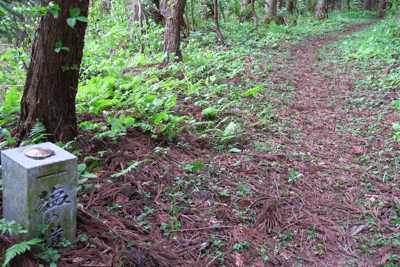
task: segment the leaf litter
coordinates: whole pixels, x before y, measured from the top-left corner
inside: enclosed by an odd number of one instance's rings
[[[258,92],[256,97],[248,100],[262,105],[268,100],[278,111],[271,120],[285,125],[274,131],[259,129],[275,149],[258,149],[246,138],[253,136],[253,129],[247,125],[244,130],[243,142],[231,149],[229,153],[218,153],[211,145],[213,140],[199,137],[184,131],[171,140],[167,137],[152,138],[151,134],[129,127],[125,136],[120,136],[114,144],[109,137],[103,140],[92,139],[93,133],[82,130],[76,144],[81,150],[80,163],[88,156],[99,157],[98,151],[105,151],[95,178],[85,182],[99,184],[99,188],[85,189],[78,197],[77,230],[78,239],[71,248],[59,248],[64,266],[295,266],[341,266],[358,259],[360,266],[377,266],[385,263],[390,252],[400,254],[399,246],[388,245],[374,248],[375,253],[366,256],[355,251],[362,240],[356,236],[370,237],[373,229],[379,228],[383,240],[397,231],[389,221],[389,215],[399,203],[400,192],[388,183],[377,180],[361,162],[355,162],[354,158],[363,155],[375,158],[376,165],[371,168],[381,165],[373,152],[391,138],[384,131],[385,126],[400,120],[398,115],[386,114],[386,120],[379,121],[379,129],[374,134],[382,140],[370,142],[366,138],[335,129],[337,124],[350,124],[353,116],[365,118],[371,125],[379,114],[376,110],[369,113],[348,108],[354,99],[346,93],[355,89],[354,84],[366,74],[355,72],[354,76],[346,72],[336,76],[331,74],[341,65],[322,59],[324,55],[335,50],[328,47],[345,35],[359,30],[368,24],[361,24],[338,36],[308,41],[297,47],[279,47],[278,53],[289,52],[291,60],[277,60],[273,71],[261,78],[274,80],[273,89],[283,95],[291,94],[291,98],[271,97]],[[255,124],[259,119],[243,111],[226,109],[220,116],[233,115]],[[33,252],[16,258],[12,263],[16,266],[35,266]],[[192,112],[191,117],[202,118],[201,109],[185,102],[178,96],[178,103]],[[11,246],[17,241],[9,236],[0,236],[1,247]],[[114,178],[110,176],[128,168],[133,161],[140,162],[132,171]],[[296,90],[289,91],[277,85],[288,81]],[[183,163],[197,162],[204,166],[182,168]],[[81,115],[81,120],[105,121],[102,116],[85,118]],[[386,95],[388,99],[398,98],[395,90]],[[390,158],[394,155],[385,151],[380,158]],[[367,177],[371,185],[367,188],[361,185]],[[177,145],[179,142],[189,144],[190,150]],[[157,147],[170,150],[153,154]],[[370,205],[359,205],[357,200],[369,201]],[[399,150],[400,146],[394,142],[392,150]],[[352,69],[352,62],[347,62],[346,68]],[[383,205],[377,206],[376,201],[382,201]],[[399,179],[392,182],[399,186]],[[87,165],[95,161],[89,159]]]

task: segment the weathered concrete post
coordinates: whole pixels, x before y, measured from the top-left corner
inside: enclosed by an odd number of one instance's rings
[[[43,143],[41,144],[2,151],[1,156],[3,188],[3,214],[5,219],[9,221],[14,220],[22,225],[29,232],[20,236],[24,240],[29,240],[38,237],[42,237],[40,232],[37,229],[39,225],[48,227],[45,233],[46,242],[47,246],[55,246],[64,238],[72,242],[76,239],[76,209],[77,187],[77,158],[68,152],[51,143]]]

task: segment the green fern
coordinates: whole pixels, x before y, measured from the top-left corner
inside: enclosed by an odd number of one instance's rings
[[[10,88],[6,94],[5,101],[6,105],[12,108],[18,108],[20,107],[20,103],[21,95],[18,91],[18,90],[17,86],[14,86]]]
[[[12,86],[7,92],[5,96],[4,106],[1,107],[0,112],[6,114],[17,112],[21,111],[20,110],[20,105],[21,93],[19,93],[17,86]]]
[[[18,244],[16,244],[6,250],[5,259],[3,264],[2,267],[4,267],[16,256],[24,253],[31,248],[31,245],[36,245],[43,242],[43,239],[37,238],[27,241],[24,241]]]
[[[32,128],[29,134],[29,136],[31,139],[31,143],[35,144],[36,143],[50,134],[45,133],[46,131],[45,125],[44,127],[43,122],[42,124],[38,118],[36,121],[36,123]]]
[[[171,132],[176,125],[181,121],[186,118],[188,118],[188,116],[183,116],[179,117],[177,116],[169,115],[169,118],[172,120],[163,128],[162,133],[163,134],[165,134]],[[173,133],[176,134],[176,133],[177,132]]]

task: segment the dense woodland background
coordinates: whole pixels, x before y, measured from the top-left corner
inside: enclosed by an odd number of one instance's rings
[[[0,262],[15,266],[218,266],[398,266],[400,262],[400,185],[398,173],[400,129],[399,116],[400,53],[399,0],[393,0],[304,0],[237,0],[223,1],[173,0],[93,1],[85,0],[57,1],[0,1],[0,147],[4,149],[50,141],[76,155],[79,162],[77,240],[71,244],[65,240],[56,248],[45,248],[37,255],[27,250],[41,239],[21,242],[9,234],[22,231],[14,223],[0,219]],[[2,199],[0,194],[0,218],[2,218]]]

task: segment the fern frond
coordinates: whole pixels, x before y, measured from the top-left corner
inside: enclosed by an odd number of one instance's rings
[[[43,122],[42,124],[38,118],[36,121],[36,123],[32,128],[29,134],[29,136],[31,139],[35,139],[41,134],[45,132],[46,130],[45,125],[44,127]]]
[[[13,109],[16,108],[20,107],[20,103],[21,95],[18,91],[18,90],[17,86],[14,86],[10,88],[6,94],[5,99],[6,106],[7,106]]]
[[[24,241],[18,244],[16,244],[6,250],[5,259],[3,264],[2,267],[4,267],[16,256],[24,253],[31,248],[31,245],[36,245],[44,241],[42,240],[44,239],[36,238],[35,239]]]

